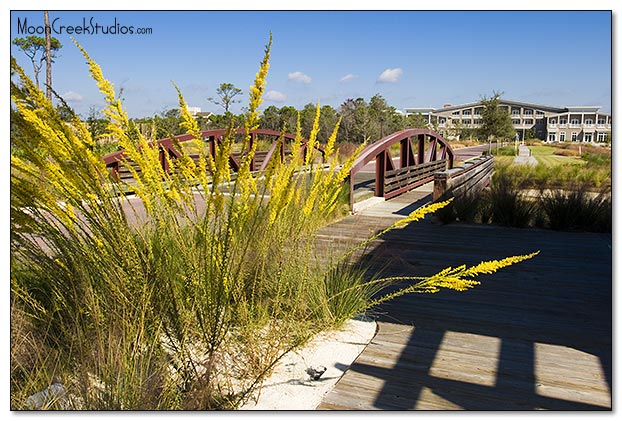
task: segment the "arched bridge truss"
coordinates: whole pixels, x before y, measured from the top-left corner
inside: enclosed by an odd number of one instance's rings
[[[452,168],[454,164],[454,153],[448,142],[439,134],[433,131],[425,129],[407,129],[389,135],[366,147],[361,153],[355,162],[350,172],[350,203],[354,203],[353,193],[355,184],[355,176],[370,167],[371,161],[375,159],[375,180],[374,195],[388,199],[434,180],[434,174]],[[396,153],[391,154],[395,144],[399,144],[399,157],[393,157]]]
[[[286,143],[295,139],[295,135],[287,133],[283,134],[278,131],[263,129],[251,130],[247,151],[260,139],[273,139],[268,151],[257,150],[250,163],[250,171],[260,171],[265,170],[269,162],[275,155],[279,155],[284,160],[289,152]],[[176,142],[186,142],[193,139],[193,135],[186,134],[154,141],[158,147],[160,155],[160,163],[165,171],[169,172],[167,156],[171,161],[182,156],[175,146]],[[111,173],[121,178],[128,178],[132,175],[124,166],[127,162],[127,158],[123,150],[103,156],[104,162]],[[227,131],[223,129],[216,129],[201,132],[200,134],[204,142],[208,144],[209,151],[212,156],[216,156],[217,145],[221,143]],[[229,157],[229,163],[232,171],[236,172],[240,169],[241,152],[232,152]],[[301,143],[301,153],[304,158],[308,152],[308,139],[303,139]],[[324,149],[316,143],[315,147],[324,158]],[[245,129],[241,128],[236,131],[236,135],[245,135]],[[190,155],[194,160],[198,159],[198,155]],[[282,135],[285,141],[279,141]]]

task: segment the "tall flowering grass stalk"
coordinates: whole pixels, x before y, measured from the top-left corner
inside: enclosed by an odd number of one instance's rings
[[[314,233],[341,213],[344,184],[355,156],[340,167],[334,146],[338,127],[325,142],[325,165],[316,165],[313,146],[318,144],[319,105],[305,155],[301,153],[302,139],[299,121],[291,155],[283,161],[277,153],[261,175],[249,170],[257,144],[251,144],[250,132],[256,128],[268,70],[272,37],[250,90],[248,115],[243,124],[247,149],[242,152],[239,171],[233,176],[229,158],[234,147],[236,128],[233,120],[213,155],[206,146],[177,86],[183,128],[193,137],[191,149],[176,143],[177,158],[164,154],[136,129],[98,64],[76,43],[107,103],[108,132],[124,150],[133,180],[126,183],[108,173],[83,122],[77,119],[67,123],[12,59],[11,97],[16,111],[12,115],[21,135],[11,139],[19,153],[11,157],[11,279],[12,342],[17,345],[11,355],[11,406],[24,409],[27,397],[55,383],[63,384],[68,393],[45,407],[69,409],[188,409],[235,408],[249,398],[285,353],[305,343],[316,331],[330,328],[388,298],[372,298],[391,280],[369,281],[364,267],[350,265],[351,252],[328,263],[318,254]],[[463,279],[474,271],[446,271],[427,281],[427,291],[452,286],[450,279]],[[418,219],[442,205],[433,205],[416,212],[390,230]],[[199,151],[198,160],[191,157],[188,150]],[[160,163],[166,160],[168,172]]]

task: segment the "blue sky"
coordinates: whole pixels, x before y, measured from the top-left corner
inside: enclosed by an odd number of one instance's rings
[[[369,98],[378,92],[395,108],[439,106],[475,101],[498,90],[508,99],[558,106],[577,105],[601,105],[604,112],[611,112],[612,87],[611,74],[611,13],[584,11],[315,11],[156,11],[50,12],[51,21],[56,19],[56,26],[83,26],[83,19],[106,27],[118,23],[119,27],[151,28],[151,35],[74,34],[75,38],[101,66],[106,77],[122,90],[126,108],[132,117],[151,116],[178,105],[172,80],[180,87],[189,105],[215,112],[223,111],[206,99],[216,95],[216,89],[221,82],[231,83],[244,90],[243,102],[234,106],[235,113],[247,102],[248,86],[252,83],[271,30],[273,43],[264,107],[290,105],[299,108],[310,102],[337,107],[348,98]],[[81,115],[86,116],[91,108],[101,109],[104,105],[82,57],[63,27],[63,32],[55,35],[64,45],[53,67],[53,86]],[[26,36],[18,33],[18,18],[32,27],[43,26],[43,13],[12,11],[10,37]],[[10,52],[31,75],[32,67],[26,56],[14,46]]]

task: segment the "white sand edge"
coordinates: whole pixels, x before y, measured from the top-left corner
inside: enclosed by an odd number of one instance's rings
[[[255,400],[251,400],[238,409],[242,410],[314,410],[319,405],[326,394],[330,391],[356,358],[370,342],[376,333],[376,323],[371,320],[353,320],[347,320],[341,330],[324,332],[315,336],[304,348],[288,353],[279,363],[264,383]],[[308,366],[326,366],[326,371],[318,381],[312,381],[306,373]]]

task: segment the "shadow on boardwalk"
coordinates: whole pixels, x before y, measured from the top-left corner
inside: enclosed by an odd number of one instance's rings
[[[611,409],[612,371],[612,262],[611,234],[567,233],[536,229],[525,230],[477,225],[438,225],[426,220],[387,234],[363,259],[377,268],[385,268],[384,276],[431,275],[449,266],[471,265],[488,260],[540,250],[540,255],[492,275],[481,276],[482,285],[465,292],[444,291],[434,294],[404,296],[377,308],[378,334],[324,400],[318,409],[373,409],[396,410],[416,409],[517,410],[592,410]]]

